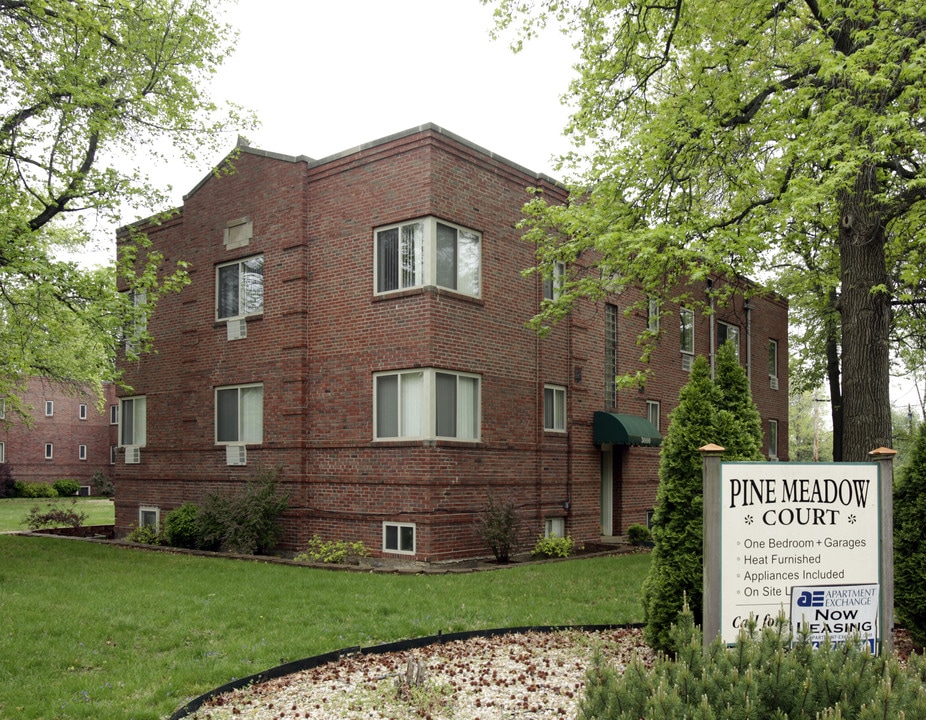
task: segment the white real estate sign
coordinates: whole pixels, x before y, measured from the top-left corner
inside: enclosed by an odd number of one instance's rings
[[[724,642],[734,643],[740,627],[753,615],[760,625],[773,623],[779,612],[789,612],[793,587],[875,585],[879,584],[879,465],[872,463],[729,463],[720,463],[721,487],[721,530],[720,631]]]

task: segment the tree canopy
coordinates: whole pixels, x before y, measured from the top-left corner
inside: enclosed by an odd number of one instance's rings
[[[230,50],[232,31],[213,14],[217,2],[201,0],[0,0],[0,394],[8,398],[8,407],[17,410],[16,392],[31,374],[63,382],[96,385],[117,378],[113,359],[128,327],[134,335],[130,354],[146,348],[145,318],[159,295],[183,285],[182,268],[160,268],[162,257],[148,251],[137,269],[133,261],[146,242],[139,236],[117,268],[89,269],[63,259],[62,251],[80,253],[89,240],[88,225],[112,223],[132,208],[164,207],[165,197],[145,174],[168,154],[193,159],[226,143],[223,131],[251,122],[234,108],[220,108],[209,98],[209,81]],[[116,291],[116,276],[122,271],[131,294]]]
[[[680,284],[712,273],[786,279],[783,289],[808,319],[809,346],[825,353],[818,367],[828,374],[844,460],[862,460],[869,449],[891,443],[889,388],[891,328],[914,316],[899,310],[918,307],[926,233],[926,77],[926,6],[919,0],[732,0],[720,3],[706,0],[566,0],[483,0],[496,5],[497,32],[518,28],[515,45],[553,23],[572,35],[581,57],[567,99],[575,109],[567,130],[578,148],[562,165],[573,174],[573,200],[564,207],[548,206],[540,195],[527,209],[528,235],[538,242],[539,266],[574,258],[590,247],[601,253],[596,275],[572,278],[551,314],[562,313],[574,299],[626,281],[642,285],[647,295],[664,297]]]

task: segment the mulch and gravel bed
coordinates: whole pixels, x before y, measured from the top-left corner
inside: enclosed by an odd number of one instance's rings
[[[495,720],[575,717],[593,654],[597,649],[620,672],[635,656],[650,667],[655,657],[638,628],[620,628],[603,631],[570,630],[498,635],[445,642],[414,649],[376,654],[353,654],[322,666],[217,696],[190,717],[201,720],[410,720],[424,718],[431,720]],[[895,648],[902,661],[914,650],[907,632],[895,631]]]
[[[504,718],[574,718],[585,681],[585,674],[596,648],[618,668],[624,667],[636,654],[649,664],[654,655],[643,641],[642,631],[634,628],[592,632],[575,630],[501,635],[438,643],[411,650],[369,655],[352,655],[328,664],[213,698],[193,716],[198,720],[284,720],[410,720],[415,717],[436,720],[500,720]]]

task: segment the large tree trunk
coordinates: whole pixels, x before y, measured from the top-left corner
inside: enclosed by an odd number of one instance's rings
[[[843,461],[868,461],[868,453],[877,447],[891,447],[889,328],[889,306],[888,279],[885,264],[885,234],[875,197],[878,188],[875,168],[865,165],[860,171],[853,187],[845,191],[840,199],[842,208],[838,241],[841,265],[842,374],[843,442]]]
[[[839,337],[837,299],[836,291],[832,290],[827,293],[827,305],[824,313],[826,361],[826,374],[828,382],[833,433],[833,462],[843,462],[843,404],[841,388],[839,347]]]

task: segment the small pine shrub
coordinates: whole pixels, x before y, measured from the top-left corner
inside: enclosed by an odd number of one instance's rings
[[[643,544],[652,542],[652,535],[649,529],[645,526],[641,524],[633,524],[628,527],[627,532],[629,542],[633,545],[638,546]]]
[[[671,632],[676,653],[672,656],[659,654],[651,670],[637,657],[620,674],[597,652],[586,676],[586,686],[578,714],[579,720],[594,720],[694,718],[702,719],[737,718],[785,719],[790,718],[926,718],[926,694],[921,685],[926,669],[924,656],[912,656],[904,668],[894,655],[872,656],[862,641],[813,649],[806,634],[800,636],[792,648],[788,620],[782,612],[775,624],[757,632],[755,624],[743,630],[734,646],[728,649],[718,637],[706,650],[690,609],[685,606]]]
[[[313,535],[308,544],[308,548],[305,552],[297,554],[294,559],[300,562],[317,562],[329,564],[343,564],[351,558],[366,557],[370,555],[370,551],[362,541],[350,542],[337,540],[333,541],[324,541],[319,535]]]
[[[574,548],[574,542],[570,535],[563,537],[552,535],[546,537],[540,536],[532,552],[534,556],[549,558],[566,558],[571,554]]]
[[[156,527],[146,526],[137,527],[130,532],[127,537],[128,541],[141,544],[156,545],[165,545],[162,533]]]
[[[167,545],[180,548],[194,549],[199,546],[199,539],[197,519],[199,512],[199,507],[192,503],[186,503],[166,513],[163,525],[163,539]]]
[[[69,508],[58,505],[53,505],[43,510],[37,505],[32,507],[22,524],[27,526],[30,530],[35,531],[42,529],[63,527],[80,528],[87,519],[86,513],[79,511],[73,506]]]
[[[80,488],[80,484],[77,480],[70,478],[62,478],[55,481],[52,486],[59,497],[71,497],[76,495]]]
[[[17,497],[34,499],[43,498],[52,498],[59,497],[53,486],[45,483],[20,482],[15,483]]]
[[[926,557],[926,538],[923,531],[923,519],[926,512],[926,422],[919,427],[909,461],[899,475],[894,487],[893,503],[894,531],[894,593],[897,622],[909,631],[912,639],[919,648],[926,646]]]
[[[109,477],[101,470],[97,470],[92,477],[91,481],[96,490],[96,494],[105,497],[113,497],[115,493],[114,485]]]
[[[489,497],[480,517],[479,534],[498,562],[503,564],[509,562],[510,556],[516,549],[518,545],[521,525],[521,521],[516,511],[513,501],[509,499],[503,503],[497,502],[491,497]]]
[[[288,496],[277,494],[277,471],[263,471],[238,493],[230,496],[212,494],[207,497],[196,517],[198,544],[201,549],[222,550],[244,554],[269,554],[283,534],[280,518],[288,506]]]
[[[0,499],[17,497],[16,483],[13,478],[12,471],[12,467],[7,463],[0,463]]]

